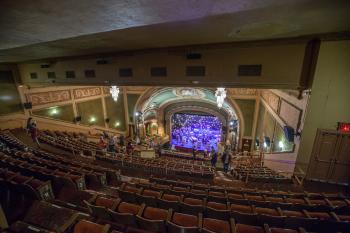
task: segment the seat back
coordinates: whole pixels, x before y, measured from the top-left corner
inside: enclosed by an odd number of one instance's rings
[[[136,221],[135,215],[127,213],[121,213],[110,210],[108,210],[109,214],[111,218],[111,220],[124,225],[131,226],[137,226]]]
[[[180,207],[180,205],[178,201],[169,201],[161,199],[157,199],[157,204],[159,208],[166,209],[173,209],[174,211],[178,211]]]
[[[168,229],[168,233],[197,233],[199,232],[199,228],[197,227],[188,227],[180,226],[171,222],[168,222],[167,225]]]
[[[137,203],[135,195],[133,192],[130,192],[122,190],[118,190],[119,197],[124,201],[127,202],[133,203]]]
[[[107,209],[107,208],[100,206],[93,205],[85,201],[84,201],[87,206],[89,211],[92,216],[98,219],[109,220],[111,220],[110,214],[109,213]]]
[[[107,225],[102,225],[94,223],[89,221],[84,220],[80,220],[75,226],[74,229],[74,233],[106,233],[108,232],[110,227],[107,223]]]
[[[150,220],[137,215],[136,216],[136,220],[138,227],[143,229],[157,233],[166,233],[166,224],[164,220]]]
[[[251,225],[258,225],[258,221],[257,214],[253,214],[243,213],[235,211],[231,211],[231,215],[235,220],[238,223],[246,224]]]
[[[180,205],[181,212],[188,214],[194,215],[198,215],[200,213],[204,212],[204,208],[205,209],[203,205],[193,205],[187,204],[182,202]]]
[[[143,203],[147,205],[148,206],[157,207],[157,201],[155,197],[146,196],[138,194],[134,195],[136,196],[136,200],[138,204],[143,204]]]

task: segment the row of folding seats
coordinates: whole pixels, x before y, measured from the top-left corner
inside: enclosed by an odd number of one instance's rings
[[[138,171],[141,171],[147,174],[154,174],[170,176],[190,176],[194,178],[213,178],[213,171],[209,167],[198,165],[194,165],[181,163],[157,159],[144,159],[139,157],[133,156],[121,155],[117,154],[116,156],[100,156],[98,155],[95,157],[99,160],[106,161],[126,169],[130,170],[134,169]]]
[[[181,181],[181,182],[151,177],[150,181],[159,184],[171,185],[171,187],[185,187],[189,189],[186,191],[195,190],[205,190],[204,195],[213,195],[217,202],[221,200],[225,202],[229,200],[231,203],[244,204],[253,204],[259,206],[266,207],[270,206],[296,210],[301,209],[325,211],[335,210],[340,208],[345,209],[350,209],[350,200],[344,195],[335,193],[331,194],[302,192],[298,193],[280,191],[268,190],[262,190],[242,188],[238,189],[234,188],[224,187],[209,185],[197,184]],[[163,190],[171,190],[170,186],[165,186]],[[149,184],[144,184],[144,186],[151,185]]]
[[[80,219],[83,217],[88,217],[88,215],[83,215],[77,211],[66,208],[43,201],[35,201],[30,207],[26,213],[23,219],[17,221],[10,225],[10,232],[16,233],[33,232],[68,232],[71,227]]]
[[[22,194],[29,198],[36,200],[48,200],[54,197],[50,181],[42,181],[33,177],[25,176],[17,172],[10,171],[6,169],[0,168],[0,185],[3,190],[8,189]]]
[[[242,223],[236,224],[234,218],[221,219],[204,216],[200,213],[196,214],[179,212],[178,210],[158,208],[141,204],[130,203],[120,199],[108,199],[103,197],[99,197],[91,203],[86,203],[90,213],[99,222],[106,222],[113,226],[120,223],[125,228],[121,228],[118,224],[120,231],[124,232],[128,232],[129,227],[135,227],[154,232],[189,233],[201,232],[214,233],[244,233],[253,232],[260,233],[270,232],[279,233],[288,232],[292,233],[305,232],[304,230],[298,228],[297,230],[285,229],[275,227],[271,228],[266,224],[259,226],[250,225]]]
[[[70,165],[72,167],[76,167],[77,169],[81,169],[85,171],[86,173],[88,169],[89,170],[91,171],[88,173],[94,172],[95,174],[100,173],[100,177],[102,182],[106,182],[106,177],[103,173],[107,174],[109,183],[119,183],[116,181],[120,178],[119,177],[120,172],[116,172],[115,170],[109,169],[96,165],[89,164],[82,161],[76,161],[62,156],[56,155],[51,154],[40,150],[32,149],[34,150],[31,150],[35,155],[40,157],[43,158]],[[18,146],[22,146],[20,148],[26,147],[24,145],[24,144],[8,135],[0,134],[0,137],[3,136],[3,140],[12,145],[15,144],[18,148]]]
[[[195,192],[182,193],[181,195],[171,194],[165,190],[160,191],[156,191],[154,186],[148,187],[152,189],[137,188],[124,183],[119,191],[119,196],[124,200],[136,203],[145,203],[151,206],[157,206],[163,208],[171,208],[176,210],[180,209],[185,212],[196,213],[202,212],[207,214],[216,216],[218,218],[227,219],[232,213],[230,212],[249,214],[251,221],[256,222],[261,218],[260,215],[272,216],[270,220],[275,224],[283,225],[285,221],[286,217],[297,217],[313,219],[328,220],[334,220],[335,213],[319,210],[308,210],[302,209],[298,210],[288,209],[282,209],[279,207],[266,206],[264,207],[252,205],[248,203],[239,203],[226,201],[226,202],[218,200],[216,196],[212,196],[213,192],[206,196]],[[342,215],[338,218],[344,220],[350,215]],[[265,216],[262,221],[267,221],[267,217]]]

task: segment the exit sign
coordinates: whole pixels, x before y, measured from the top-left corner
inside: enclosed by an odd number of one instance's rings
[[[338,122],[338,125],[337,130],[343,132],[350,132],[350,123]]]

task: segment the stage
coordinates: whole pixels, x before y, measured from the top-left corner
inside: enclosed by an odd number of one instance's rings
[[[193,147],[198,151],[206,151],[210,152],[213,148],[217,151],[217,144],[221,141],[222,133],[222,124],[218,117],[210,115],[184,114],[186,113],[177,113],[172,116],[171,139],[171,144],[174,145],[177,150],[185,152],[192,152]]]

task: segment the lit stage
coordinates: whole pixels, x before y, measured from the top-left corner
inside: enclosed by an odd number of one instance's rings
[[[172,116],[171,122],[172,120],[171,132],[172,138],[171,143],[177,148],[191,149],[194,147],[198,150],[202,151],[206,150],[211,152],[211,147],[214,147],[217,151],[217,143],[221,141],[222,129],[222,124],[218,117],[207,115],[202,115],[179,113],[177,113]]]

